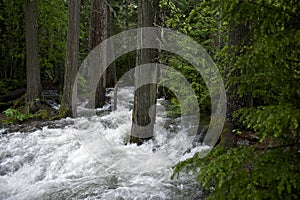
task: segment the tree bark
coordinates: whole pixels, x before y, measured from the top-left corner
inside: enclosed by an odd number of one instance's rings
[[[78,63],[79,45],[80,23],[80,10],[81,0],[69,0],[68,11],[68,25],[67,42],[66,65],[65,67],[64,82],[63,94],[61,110],[65,116],[76,117],[76,104],[73,99],[73,89],[78,69]]]
[[[58,60],[60,61],[57,61],[55,68],[55,81],[58,85],[58,89],[61,94],[62,94],[64,85],[64,69],[65,71],[64,66],[65,68],[64,63],[64,61],[62,60]],[[60,28],[58,35],[59,33],[59,38],[60,42],[63,42],[62,31]],[[63,55],[63,52],[59,52],[62,53]]]
[[[156,111],[155,107],[156,103],[156,91],[157,89],[156,84],[148,84],[135,89],[134,102],[133,114],[132,123],[130,143],[134,143],[141,144],[146,140],[150,139],[153,135],[153,131],[154,127]],[[158,8],[158,0],[138,0],[138,27],[150,27],[154,26]],[[137,55],[136,66],[148,63],[154,63],[157,56],[157,51],[150,49],[141,49],[137,51]],[[156,82],[157,76],[157,69],[151,71],[147,69],[143,70],[139,69],[136,69],[135,74],[135,81],[136,85],[141,82],[141,79],[146,76],[150,76],[150,79]],[[143,34],[142,32],[138,34]]]
[[[229,122],[233,123],[236,127],[238,124],[237,120],[233,118],[233,113],[243,107],[248,107],[248,97],[245,96],[241,97],[237,94],[236,93],[237,88],[239,83],[235,83],[230,86],[227,91],[227,117]],[[250,31],[248,25],[244,24],[232,24],[229,31],[229,47],[231,48],[235,48],[240,49],[241,46],[246,44],[246,38]],[[229,65],[225,71],[226,76],[224,81],[228,82],[228,79],[237,77],[240,75],[240,71],[237,69],[232,70],[230,65]],[[235,56],[240,56],[240,54],[236,52]]]
[[[107,38],[107,24],[108,16],[107,1],[105,0],[92,0],[91,11],[91,15],[90,36],[90,47],[91,51],[93,49],[103,41]],[[95,108],[102,107],[103,107],[105,103],[106,83],[106,77],[105,72],[102,77],[100,79],[97,86],[95,95]],[[94,104],[88,103],[92,106]],[[94,100],[94,99],[90,99],[90,101]]]
[[[242,128],[241,122],[240,124],[237,119],[233,117],[233,113],[244,107],[248,107],[252,106],[252,94],[241,96],[237,94],[238,82],[229,85],[228,82],[230,79],[238,77],[241,73],[239,69],[232,69],[232,66],[228,65],[225,70],[225,83],[227,86],[227,112],[226,121],[230,124],[232,124],[233,128]],[[229,38],[228,43],[229,47],[233,53],[233,56],[237,57],[242,56],[240,52],[241,47],[250,45],[250,27],[249,23],[236,23],[231,22],[229,29]],[[239,12],[239,7],[238,5],[234,12]],[[231,137],[229,133],[227,137]],[[249,70],[244,70],[247,71]]]
[[[108,68],[106,74],[106,87],[109,88],[114,88],[115,84],[117,80],[116,73],[116,65],[114,61]],[[113,13],[109,8],[108,11],[108,20],[107,25],[108,37],[110,37],[114,35],[114,26],[113,17],[114,19]],[[113,50],[114,48],[112,45],[111,49]]]
[[[36,110],[36,100],[39,96],[42,88],[41,85],[40,74],[40,70],[38,56],[38,26],[37,22],[38,16],[38,0],[25,0],[25,21],[26,43],[26,61],[27,83],[27,99],[29,106],[32,111]]]

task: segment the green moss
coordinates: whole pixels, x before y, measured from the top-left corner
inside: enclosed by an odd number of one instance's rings
[[[55,115],[51,117],[50,116],[50,120],[56,120],[64,118],[67,116],[67,110],[62,106],[61,106],[58,112],[59,113]]]
[[[33,115],[33,118],[38,119],[46,120],[50,118],[49,117],[47,110],[43,109],[38,111]]]

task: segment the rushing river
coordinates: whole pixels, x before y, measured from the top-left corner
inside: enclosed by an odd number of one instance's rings
[[[189,134],[183,129],[178,126],[176,131],[176,124],[164,126],[167,120],[162,109],[158,109],[156,121],[154,140],[139,146],[132,144],[124,145],[130,133],[131,126],[130,121],[131,113],[127,98],[132,98],[132,91],[124,89],[119,95],[118,110],[91,117],[79,117],[75,119],[63,119],[55,123],[70,124],[62,128],[53,128],[45,126],[41,130],[25,133],[18,132],[6,134],[2,134],[3,128],[0,132],[0,199],[18,200],[24,199],[28,200],[41,199],[102,199],[106,200],[123,199],[135,199],[139,200],[158,199],[202,199],[201,189],[193,180],[191,176],[184,175],[177,179],[171,180],[172,168],[175,164],[189,156],[196,151],[200,151],[206,147],[198,147],[192,150],[190,154],[183,154],[190,147],[194,136]]]

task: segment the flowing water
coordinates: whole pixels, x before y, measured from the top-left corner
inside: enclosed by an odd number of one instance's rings
[[[79,117],[75,119],[63,119],[55,123],[70,124],[63,128],[51,128],[46,126],[34,132],[22,133],[18,132],[7,134],[0,133],[0,199],[16,200],[21,199],[31,200],[38,199],[102,199],[106,200],[121,199],[137,199],[141,200],[156,199],[202,199],[201,189],[193,180],[191,176],[184,175],[179,179],[171,180],[172,168],[178,162],[207,147],[198,147],[192,150],[190,154],[183,154],[191,144],[194,135],[187,134],[184,128],[178,126],[176,132],[176,123],[165,125],[167,120],[164,110],[158,108],[154,139],[140,146],[133,144],[124,144],[128,139],[131,126],[130,121],[131,113],[127,98],[132,98],[132,91],[124,88],[119,94],[118,110],[111,112],[100,111],[101,115],[89,117]]]

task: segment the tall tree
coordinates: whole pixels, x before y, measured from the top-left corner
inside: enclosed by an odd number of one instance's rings
[[[26,60],[27,82],[27,98],[29,105],[30,109],[34,111],[36,108],[35,99],[39,97],[41,90],[40,70],[38,56],[38,29],[37,25],[38,13],[38,0],[25,0],[25,16],[26,46]]]
[[[239,68],[233,68],[233,66],[227,65],[225,72],[225,82],[227,85],[227,116],[226,121],[224,128],[225,131],[222,132],[220,145],[225,146],[232,146],[233,142],[233,135],[232,130],[235,128],[242,128],[242,126],[238,119],[234,118],[234,113],[242,108],[252,106],[252,98],[250,94],[242,96],[238,94],[237,90],[239,86],[239,81],[232,81],[237,79],[241,74],[241,69],[246,67],[241,65]],[[250,39],[250,27],[249,22],[232,22],[229,26],[229,32],[228,45],[231,51],[233,57],[238,57],[242,56],[241,49],[249,45]],[[232,12],[240,12],[239,4]],[[245,69],[242,71],[246,72],[249,71]]]
[[[135,89],[133,115],[130,142],[140,144],[145,140],[149,139],[153,136],[153,132],[156,112],[155,108],[156,102],[156,91],[157,89],[156,84],[147,84]],[[157,16],[158,6],[159,0],[138,0],[138,27],[150,27],[154,26],[155,20]],[[157,51],[150,49],[141,49],[137,51],[137,55],[136,64],[137,66],[148,63],[154,63],[157,56]],[[135,74],[135,84],[140,83],[145,76],[150,76],[150,79],[156,82],[157,76],[157,70],[142,69],[136,69]],[[142,30],[139,34],[143,34]],[[140,36],[143,37],[143,35]]]
[[[91,14],[90,35],[90,47],[91,51],[93,49],[103,41],[107,38],[108,33],[107,28],[108,16],[107,1],[105,0],[92,0],[91,5]],[[97,86],[95,96],[95,107],[102,107],[105,103],[106,81],[106,77],[105,72],[102,77],[100,79]],[[94,99],[90,99],[91,102]],[[90,104],[88,105],[92,105],[94,104]]]
[[[300,15],[299,11],[300,7],[299,1],[276,1],[275,5],[273,1],[217,1],[222,5],[224,26],[229,32],[229,40],[230,50],[226,45],[220,55],[220,64],[226,68],[226,82],[230,83],[227,97],[230,96],[228,100],[228,120],[236,121],[231,113],[235,112],[235,116],[248,130],[246,131],[240,127],[235,127],[241,134],[234,134],[237,140],[235,144],[237,147],[226,149],[219,147],[214,148],[205,158],[196,156],[179,164],[179,168],[184,166],[184,172],[188,171],[192,172],[200,168],[201,170],[196,173],[199,183],[209,189],[212,185],[215,189],[210,191],[209,199],[221,199],[225,196],[230,199],[299,199],[300,195],[299,190],[300,186],[299,175],[300,168],[299,161],[300,116],[299,101],[300,97],[299,86],[300,79],[299,56],[300,45],[299,40]],[[252,96],[254,100],[254,107],[245,107],[252,104]],[[248,26],[250,20],[252,26]],[[209,164],[209,168],[205,167]]]
[[[67,42],[66,65],[65,67],[64,82],[61,111],[65,116],[73,117],[77,116],[75,111],[76,105],[73,108],[73,101],[72,97],[74,84],[78,68],[78,61],[79,45],[80,23],[80,10],[81,0],[69,0],[68,11],[68,23]]]
[[[106,87],[109,88],[113,88],[115,85],[117,77],[116,76],[116,65],[114,61],[109,67],[107,70],[106,75]],[[114,35],[114,14],[112,9],[110,5],[108,11],[107,31],[108,37],[110,37]],[[111,49],[115,48],[112,45]]]
[[[245,96],[240,96],[237,94],[238,82],[232,83],[227,82],[231,79],[232,80],[233,80],[240,76],[240,72],[241,73],[239,69],[232,69],[232,66],[228,66],[225,70],[225,80],[227,85],[228,83],[227,98],[228,96],[227,103],[227,120],[235,126],[237,126],[237,120],[233,118],[233,113],[238,110],[244,107],[249,107],[252,103],[252,99],[250,95],[249,96],[243,95]],[[249,44],[250,29],[249,24],[243,23],[231,23],[230,27],[229,28],[229,39],[228,44],[231,49],[233,54],[235,55],[232,56],[241,56],[240,52],[239,50],[244,46]],[[248,70],[244,70],[245,73]]]
[[[65,68],[63,60],[60,60],[56,63],[57,67],[56,65],[54,74],[55,78],[55,81],[58,82],[58,88],[61,94],[63,92],[64,82],[64,66]],[[63,42],[62,34],[62,30],[59,30],[59,41],[62,42]],[[63,52],[60,53],[64,54]]]

